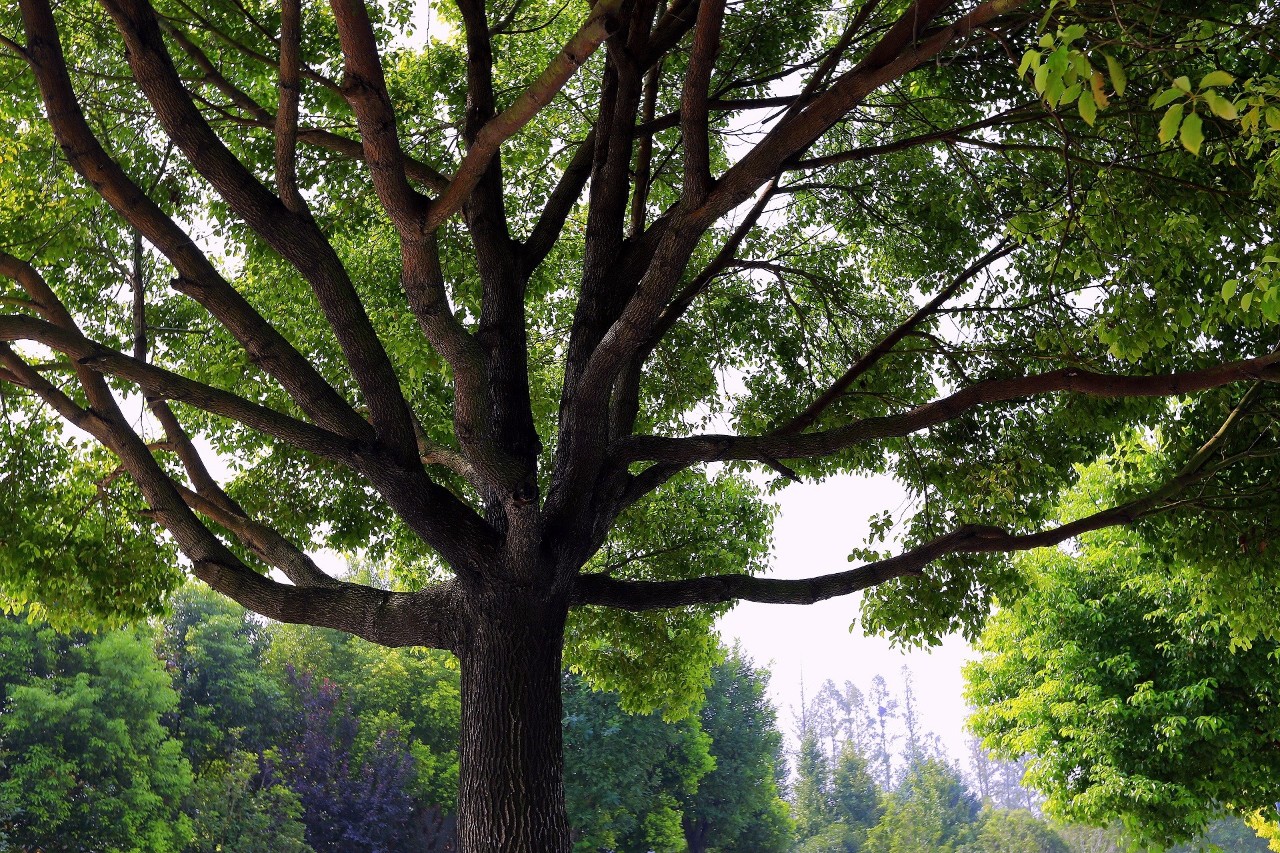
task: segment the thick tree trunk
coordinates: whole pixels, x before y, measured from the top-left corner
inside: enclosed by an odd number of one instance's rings
[[[527,589],[484,595],[470,607],[465,639],[459,651],[462,673],[459,814],[460,853],[568,853],[571,845],[565,806],[563,775],[561,672],[566,609],[561,605],[539,604]]]

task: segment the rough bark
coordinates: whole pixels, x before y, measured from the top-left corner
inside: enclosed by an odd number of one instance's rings
[[[512,586],[495,588],[471,596],[467,606],[465,637],[458,650],[462,668],[459,804],[459,840],[462,853],[501,850],[505,853],[559,853],[570,850],[570,834],[564,803],[561,679],[563,636],[567,602],[550,600],[533,590]]]

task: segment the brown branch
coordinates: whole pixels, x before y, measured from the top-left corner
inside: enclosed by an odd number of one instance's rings
[[[745,600],[764,603],[805,605],[863,590],[900,577],[920,574],[928,564],[950,554],[1010,553],[1057,545],[1072,538],[1107,527],[1126,524],[1182,505],[1174,499],[1186,488],[1211,476],[1216,469],[1205,470],[1204,463],[1252,399],[1256,385],[1217,432],[1174,477],[1157,489],[1134,500],[1046,530],[1024,534],[1011,534],[995,526],[967,525],[929,541],[899,555],[842,572],[800,579],[771,579],[736,573],[673,581],[640,581],[615,579],[599,573],[579,576],[574,596],[575,604],[605,606],[637,611]]]
[[[201,304],[236,338],[253,362],[279,383],[309,417],[325,429],[355,437],[371,433],[368,425],[297,350],[246,301],[222,276],[188,236],[133,182],[104,150],[85,119],[71,84],[48,0],[22,0],[22,11],[29,44],[29,61],[37,79],[55,137],[72,167],[128,222],[164,254],[180,275],[172,285]]]
[[[206,79],[229,98],[231,102],[246,112],[251,118],[226,113],[228,118],[246,126],[277,130],[278,117],[229,81],[203,51],[180,30],[165,19],[160,19],[161,27],[198,66]],[[356,161],[364,161],[365,153],[360,141],[348,138],[321,128],[297,127],[297,137],[299,141],[337,153]],[[448,178],[426,164],[405,155],[403,159],[405,172],[410,180],[438,192],[448,186]],[[300,78],[314,79],[311,75],[302,72]]]
[[[957,276],[932,299],[866,353],[803,411],[771,432],[772,435],[788,435],[798,433],[812,426],[825,411],[848,390],[857,379],[868,372],[902,340],[927,319],[935,315],[939,308],[984,269],[1012,252],[1017,247],[1007,237]]]
[[[331,0],[345,64],[343,91],[356,116],[367,163],[379,198],[402,236],[420,236],[429,201],[409,185],[405,169],[403,152],[397,134],[395,113],[388,94],[382,64],[372,26],[364,0]]]
[[[788,167],[788,171],[811,170],[844,163],[863,161],[887,154],[934,142],[948,142],[960,140],[961,135],[992,127],[1044,120],[1044,113],[1038,102],[1033,105],[1021,105],[1002,111],[995,115],[964,125],[905,138],[878,145],[867,146],[849,151],[801,160]]]
[[[981,405],[1016,400],[1056,392],[1069,392],[1098,398],[1165,397],[1197,392],[1249,380],[1280,381],[1280,351],[1265,356],[1220,364],[1206,369],[1166,374],[1132,376],[1110,375],[1070,368],[1016,378],[983,381],[901,414],[863,419],[847,426],[813,433],[757,436],[706,435],[676,438],[635,436],[616,443],[617,457],[623,462],[646,460],[687,465],[708,461],[783,459],[825,456],[865,442],[908,435],[960,416]]]
[[[195,517],[174,484],[156,462],[149,449],[127,424],[101,378],[84,383],[93,409],[84,409],[32,369],[6,345],[0,343],[0,367],[20,385],[32,390],[66,420],[87,432],[117,456],[150,505],[147,515],[171,533],[199,579],[250,609],[274,620],[339,629],[384,645],[455,648],[457,591],[453,583],[437,584],[413,594],[393,593],[348,583],[302,588],[278,583],[251,570]]]
[[[308,208],[298,186],[296,156],[299,114],[302,22],[301,17],[301,0],[283,0],[281,10],[280,56],[279,75],[279,102],[275,122],[275,170],[278,193],[286,208],[295,214],[304,215]]]
[[[179,493],[190,507],[230,532],[267,564],[280,570],[297,587],[341,587],[342,583],[323,572],[308,555],[272,528],[255,521],[242,512],[234,512],[220,502],[183,487],[179,487]]]
[[[463,205],[502,143],[521,129],[554,97],[576,71],[617,26],[617,15],[622,0],[598,0],[585,23],[539,76],[507,109],[488,121],[480,128],[463,161],[446,190],[432,203],[425,230],[434,230]]]
[[[684,147],[684,203],[696,207],[702,204],[711,186],[708,110],[708,88],[715,61],[720,45],[720,36],[725,6],[724,0],[702,0],[699,8],[692,49],[682,91],[681,106],[681,130]]]
[[[32,317],[0,315],[0,339],[7,342],[26,340],[43,344],[68,356],[76,365],[97,375],[109,375],[136,383],[147,395],[177,401],[229,419],[306,451],[345,465],[354,465],[362,449],[356,442],[222,390],[141,361],[90,340],[79,333]]]
[[[521,262],[526,275],[532,272],[545,258],[554,246],[569,215],[577,203],[591,174],[595,159],[596,138],[594,128],[578,146],[547,201],[538,219],[522,247]]]
[[[104,0],[104,4],[124,39],[130,68],[165,132],[237,215],[279,255],[295,267],[308,282],[344,354],[380,438],[407,460],[417,460],[409,408],[385,350],[346,271],[331,244],[310,218],[291,213],[224,144],[192,101],[182,83],[166,47],[153,8],[144,0]]]
[[[652,177],[653,133],[641,133],[637,150],[634,185],[631,203],[631,214],[627,237],[634,239],[644,231],[647,221],[647,209]],[[662,64],[660,60],[646,72],[643,87],[643,99],[639,127],[643,127],[654,120],[657,99],[660,86]]]

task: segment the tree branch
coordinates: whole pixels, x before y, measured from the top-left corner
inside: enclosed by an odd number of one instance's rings
[[[904,338],[910,334],[923,322],[934,315],[941,306],[984,269],[1012,252],[1017,246],[1008,238],[1004,238],[992,249],[957,276],[934,297],[865,354],[804,410],[793,418],[772,431],[771,435],[788,435],[801,432],[813,425],[824,412],[849,389],[856,380],[870,370]]]
[[[296,163],[296,148],[299,118],[301,50],[301,0],[282,0],[281,20],[279,82],[279,102],[275,122],[275,170],[278,193],[286,208],[297,215],[305,215],[307,207],[298,187]]]
[[[615,579],[599,573],[578,577],[574,598],[575,604],[606,606],[635,611],[723,603],[738,600],[777,604],[805,605],[867,589],[898,577],[920,574],[929,563],[950,554],[1010,553],[1057,545],[1074,537],[1107,527],[1126,524],[1177,507],[1174,498],[1189,486],[1206,478],[1203,464],[1242,411],[1253,392],[1253,388],[1214,437],[1176,475],[1158,489],[1140,498],[1049,529],[1028,534],[1011,534],[994,526],[966,525],[891,558],[870,563],[842,572],[800,579],[771,579],[738,573],[674,581],[642,581]]]
[[[131,70],[165,132],[201,174],[246,224],[307,279],[344,353],[381,439],[394,449],[404,461],[418,462],[409,409],[390,361],[336,252],[311,219],[290,212],[222,142],[186,93],[165,45],[153,10],[145,0],[103,0],[124,39]]]
[[[309,418],[328,430],[356,438],[372,433],[364,419],[329,385],[310,362],[291,346],[223,277],[183,231],[123,171],[105,151],[86,122],[70,82],[52,13],[47,0],[22,0],[22,11],[29,44],[28,59],[37,79],[55,137],[72,167],[128,222],[164,254],[180,274],[173,287],[194,299],[214,316],[241,344],[252,362],[281,384]]]
[[[616,455],[622,463],[646,460],[687,465],[710,461],[782,459],[824,456],[865,442],[908,435],[960,416],[981,405],[1015,400],[1056,392],[1068,392],[1099,398],[1162,397],[1193,393],[1247,380],[1280,381],[1280,350],[1261,357],[1230,362],[1199,370],[1176,373],[1134,376],[1110,375],[1070,368],[1017,378],[984,381],[901,414],[864,419],[844,427],[814,433],[755,436],[708,435],[679,438],[636,436],[616,442]]]
[[[425,228],[432,231],[460,208],[479,180],[503,141],[515,134],[538,113],[617,26],[617,16],[622,0],[598,0],[585,23],[533,83],[504,111],[488,121],[481,127],[448,188],[432,204]]]
[[[364,0],[331,0],[345,64],[343,93],[356,115],[367,163],[378,197],[402,236],[421,239],[421,230],[428,207],[428,200],[411,187],[407,179],[403,152],[398,138],[395,113],[388,94],[382,64],[372,26]]]
[[[683,203],[696,208],[703,203],[712,183],[709,155],[708,88],[720,44],[720,34],[725,6],[724,0],[702,0],[699,7],[692,51],[685,77],[681,101],[681,130],[684,146],[684,174]]]

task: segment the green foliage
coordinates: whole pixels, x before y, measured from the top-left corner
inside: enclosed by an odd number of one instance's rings
[[[449,813],[455,809],[458,780],[458,744],[460,721],[460,677],[456,658],[442,651],[417,648],[388,649],[337,631],[300,626],[278,625],[271,628],[270,645],[264,657],[264,668],[280,685],[287,682],[286,667],[338,684],[360,723],[352,765],[356,767],[384,732],[393,731],[407,742],[417,768],[413,792],[420,802],[440,805]]]
[[[770,853],[786,850],[792,835],[792,825],[786,804],[780,799],[779,788],[785,771],[781,734],[777,726],[776,713],[767,697],[768,672],[757,668],[736,647],[712,671],[712,680],[698,716],[702,732],[709,738],[709,753],[714,765],[698,782],[696,792],[680,797],[684,833],[691,853],[713,850],[722,853]]]
[[[576,851],[613,850],[621,851],[676,850],[685,847],[680,801],[697,793],[700,781],[716,764],[710,752],[710,739],[701,729],[695,717],[668,724],[659,714],[629,715],[621,708],[618,696],[591,690],[581,679],[570,676],[565,679],[564,730],[567,805],[573,825]]]
[[[695,475],[679,476],[621,518],[600,552],[592,560],[587,570],[636,579],[670,580],[725,573],[761,574],[767,568],[775,506],[762,500],[753,485],[741,477],[724,473],[710,481]],[[701,703],[712,669],[722,653],[712,629],[713,620],[728,607],[698,607],[636,612],[605,608],[579,608],[570,614],[565,643],[565,660],[595,688],[617,691],[627,711],[647,712],[659,708],[671,720],[689,714]],[[676,497],[696,499],[700,512],[673,518],[667,510]],[[723,537],[724,530],[734,530],[734,537]]]
[[[974,840],[960,848],[965,853],[1069,853],[1069,846],[1052,827],[1025,810],[984,809],[979,818],[980,827]]]
[[[216,758],[235,763],[234,753],[244,750],[257,754],[279,739],[283,696],[280,683],[261,668],[269,639],[265,627],[243,608],[195,582],[180,589],[170,601],[171,614],[162,622],[156,650],[172,674],[180,702],[171,716],[172,727],[193,766],[200,768]],[[225,764],[223,773],[232,773],[235,769]]]
[[[1280,706],[1276,703],[1275,641],[1256,634],[1241,635],[1238,621],[1215,607],[1228,597],[1236,610],[1259,606],[1239,597],[1239,590],[1205,599],[1197,594],[1202,584],[1223,582],[1201,572],[1203,564],[1179,562],[1167,538],[1156,546],[1133,532],[1112,530],[1087,535],[1077,554],[1051,551],[1029,555],[1019,562],[1031,583],[1024,597],[1010,602],[994,616],[982,640],[983,657],[968,670],[970,700],[977,708],[970,724],[996,752],[1008,756],[1031,755],[1027,781],[1048,796],[1045,808],[1057,816],[1102,825],[1118,819],[1138,839],[1165,843],[1197,835],[1223,808],[1246,814],[1280,800],[1280,780],[1265,748],[1280,734]],[[1087,473],[1077,503],[1112,499],[1116,486],[1101,466]]]
[[[0,479],[0,606],[9,612],[31,608],[59,626],[115,626],[159,613],[159,600],[181,582],[173,546],[157,541],[157,528],[139,515],[145,504],[127,479],[120,476],[108,454],[79,442],[65,440],[59,423],[26,400],[0,395],[0,453],[4,454],[6,475]]]
[[[262,777],[257,756],[243,751],[236,751],[226,758],[210,761],[196,778],[187,800],[186,810],[191,816],[193,835],[189,853],[311,853],[311,848],[305,843],[305,828],[300,820],[302,809],[296,794],[278,780]]]
[[[977,831],[978,801],[967,790],[956,770],[936,759],[925,759],[910,766],[902,782],[894,792],[886,798],[884,815],[868,834],[863,849],[867,853],[921,853],[925,851],[961,851],[973,840]]]
[[[3,829],[13,844],[56,852],[90,849],[111,853],[181,853],[191,836],[191,824],[179,810],[192,782],[191,769],[178,743],[161,724],[161,716],[178,704],[167,674],[152,652],[151,637],[137,630],[119,630],[100,635],[51,636],[48,630],[10,616],[0,621],[0,629],[9,648],[25,649],[26,673],[8,667],[4,704],[0,714],[0,800],[9,816]],[[53,653],[36,651],[37,645],[50,642]]]

